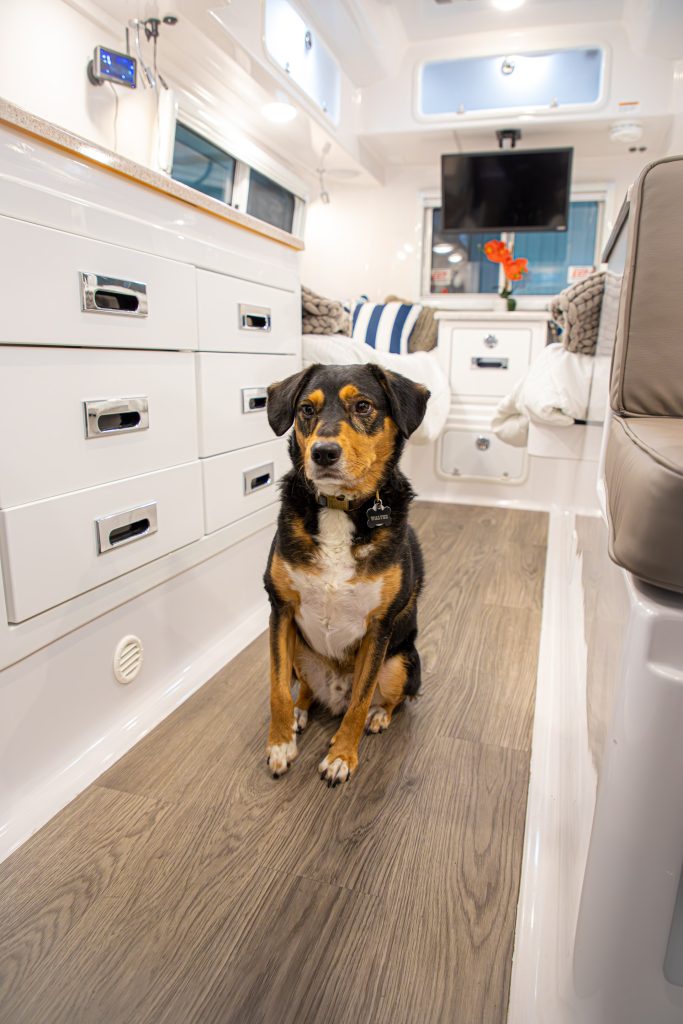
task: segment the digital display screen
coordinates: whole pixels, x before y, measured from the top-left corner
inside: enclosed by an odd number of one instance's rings
[[[443,229],[454,231],[546,231],[550,230],[563,231],[567,229],[573,149],[569,148],[547,150],[523,151],[511,150],[488,153],[443,155],[442,160]]]
[[[103,47],[96,47],[96,73],[99,78],[132,88],[136,88],[136,59],[129,56]]]

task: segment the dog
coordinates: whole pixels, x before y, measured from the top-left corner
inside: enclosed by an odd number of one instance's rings
[[[330,787],[349,780],[357,769],[359,742],[364,730],[372,734],[388,729],[394,710],[407,697],[415,697],[421,685],[420,659],[414,643],[417,636],[417,602],[425,574],[419,541],[408,521],[408,510],[415,493],[397,465],[406,440],[423,421],[430,392],[425,387],[374,365],[329,366],[316,364],[268,388],[267,410],[270,426],[279,437],[295,425],[288,442],[293,469],[282,479],[279,518],[263,581],[270,601],[270,727],[267,751],[269,769],[276,778],[285,773],[297,754],[297,735],[304,731],[314,699],[343,719],[318,770]],[[293,673],[300,686],[295,704],[292,695]]]

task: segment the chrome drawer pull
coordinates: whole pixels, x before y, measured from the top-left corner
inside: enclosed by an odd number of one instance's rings
[[[262,307],[239,304],[239,329],[244,330],[253,330],[269,332],[271,329],[271,310],[267,307]]]
[[[498,343],[497,337],[493,334],[488,334],[483,340],[485,345],[490,348],[496,347]]]
[[[95,520],[97,533],[99,554],[150,535],[157,532],[157,502],[151,503],[118,513],[102,517]]]
[[[254,388],[244,388],[241,390],[242,398],[242,409],[243,413],[251,413],[265,410],[267,402],[267,387],[256,387]]]
[[[504,357],[471,357],[471,364],[473,368],[484,369],[508,369],[509,358]]]
[[[143,283],[114,278],[87,272],[79,272],[81,307],[83,312],[108,314],[122,316],[147,317],[148,311],[147,286]]]
[[[91,438],[115,435],[131,432],[139,432],[149,428],[149,414],[148,399],[144,397],[132,397],[101,400],[87,401],[83,402],[85,415],[85,438]]]
[[[272,462],[243,472],[243,478],[244,494],[250,494],[272,485],[274,477],[274,465]]]
[[[481,451],[485,451],[489,449],[491,443],[490,439],[484,436],[477,436],[475,440],[475,445],[477,449]]]

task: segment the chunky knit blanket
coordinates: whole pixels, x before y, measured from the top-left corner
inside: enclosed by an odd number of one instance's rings
[[[564,348],[571,352],[577,352],[588,355],[595,355],[605,281],[605,272],[597,272],[565,289],[553,300],[550,307],[553,318],[561,330],[560,339]]]
[[[341,302],[322,297],[304,286],[302,290],[302,328],[303,334],[310,334],[329,335],[340,334],[349,336],[351,332],[351,316],[344,308]]]

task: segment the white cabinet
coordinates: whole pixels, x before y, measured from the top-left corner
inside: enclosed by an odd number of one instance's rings
[[[455,329],[451,331],[450,383],[453,396],[502,396],[509,393],[528,368],[531,344],[531,331],[527,329],[500,327],[495,328],[482,327]]]
[[[300,366],[296,355],[243,354],[202,352],[196,355],[200,427],[200,453],[202,457],[228,452],[272,439],[274,434],[269,426],[266,409],[267,386],[294,374]]]
[[[457,478],[463,477],[484,479],[500,482],[513,482],[522,479],[525,473],[525,449],[513,447],[502,442],[486,427],[477,428],[469,427],[446,429],[443,435],[440,456],[440,467],[443,474]]]
[[[266,443],[202,460],[206,533],[211,533],[236,521],[278,500],[278,483],[291,467],[285,438],[278,438]]]
[[[512,447],[498,440],[491,430],[491,419],[501,398],[510,393],[526,373],[531,362],[546,344],[548,315],[543,312],[452,311],[436,313],[439,326],[437,356],[451,385],[451,407],[448,425],[438,442],[436,471],[440,477],[455,480],[467,478],[498,483],[520,483],[526,476],[527,450]]]
[[[196,461],[189,464],[21,506],[0,512],[0,539],[9,622],[18,623],[200,538],[202,534],[202,501],[200,464]]]
[[[0,509],[15,506],[188,462],[198,457],[194,354],[176,352],[132,351],[0,345],[0,436],[8,441],[0,446]]]
[[[195,267],[179,262],[11,218],[0,217],[0,247],[4,256],[0,284],[0,343],[158,349],[194,349],[197,345],[197,328]]]
[[[301,330],[301,309],[299,292],[290,291],[203,270],[197,270],[199,349],[226,352],[295,354],[299,351]]]

